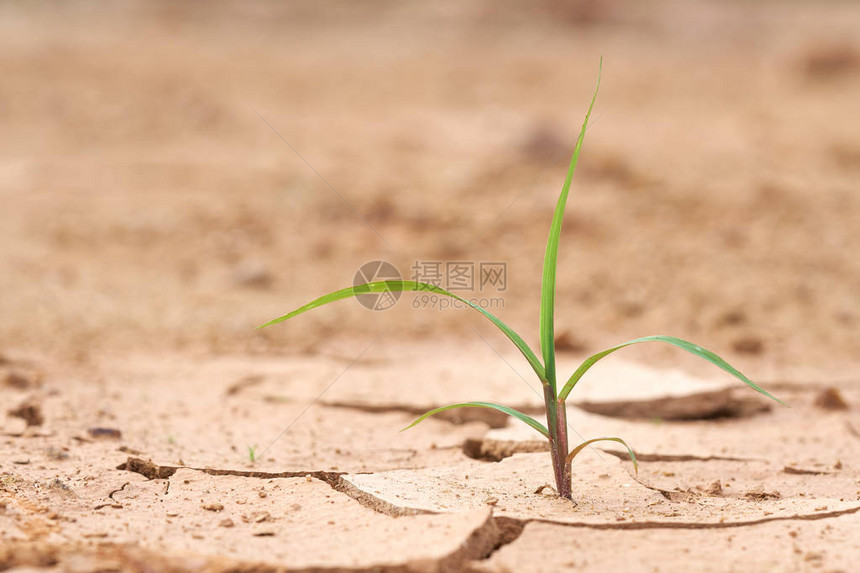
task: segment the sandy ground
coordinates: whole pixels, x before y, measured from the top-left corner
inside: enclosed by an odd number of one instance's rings
[[[850,571],[860,555],[860,193],[860,42],[860,6],[847,2],[545,2],[526,8],[511,2],[331,3],[6,2],[0,14],[0,570],[257,571]],[[571,427],[584,436],[622,435],[640,455],[639,473],[620,450],[595,447],[576,459],[574,504],[553,497],[545,445],[489,411],[462,411],[398,433],[423,409],[465,399],[496,400],[539,414],[540,403],[526,365],[480,315],[404,295],[392,309],[374,313],[350,300],[263,331],[254,326],[351,281],[365,261],[389,260],[409,279],[415,263],[506,263],[506,288],[467,289],[463,295],[489,300],[503,319],[536,344],[541,256],[551,213],[602,56],[603,84],[569,202],[560,255],[557,316],[563,368],[606,345],[648,334],[672,333],[714,349],[793,406],[770,406],[711,367],[660,345],[633,349],[583,382],[569,407]]]

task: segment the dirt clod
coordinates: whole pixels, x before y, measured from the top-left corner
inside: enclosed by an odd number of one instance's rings
[[[860,52],[853,44],[843,42],[820,45],[810,48],[803,62],[803,67],[806,74],[810,79],[816,79],[831,78],[848,74],[860,68]]]
[[[555,338],[555,347],[557,351],[577,353],[582,353],[588,351],[588,345],[583,341],[577,338],[570,331],[564,331]]]
[[[261,523],[273,520],[271,514],[267,511],[256,511],[251,514],[242,516],[242,520],[247,523]]]
[[[561,154],[565,153],[567,149],[567,143],[563,135],[558,132],[557,128],[553,125],[545,123],[539,123],[531,127],[531,128],[525,135],[520,145],[520,150],[521,156],[525,159],[537,162],[544,162],[553,160]]]
[[[28,375],[18,370],[9,370],[4,373],[6,374],[1,374],[4,386],[18,390],[27,390],[35,387],[39,384],[39,380],[36,376]]]
[[[137,458],[129,458],[126,462],[117,467],[118,470],[122,470],[134,472],[140,474],[149,479],[165,479],[170,477],[176,472],[177,468],[165,466],[160,466],[149,460],[144,460]]]
[[[14,360],[7,357],[0,356],[0,387],[4,387],[16,390],[31,390],[41,386],[44,376],[42,370],[32,363],[28,361]]]
[[[201,508],[207,511],[218,512],[223,511],[224,505],[220,503],[208,503],[203,505],[202,503]]]
[[[826,475],[832,472],[820,470],[809,469],[799,468],[792,466],[783,466],[783,472],[787,474],[798,475]]]
[[[497,462],[517,453],[525,453],[545,451],[549,450],[548,442],[545,440],[537,440],[530,442],[475,439],[467,439],[463,444],[463,453],[467,456],[474,459]]]
[[[244,390],[253,386],[258,385],[264,381],[266,377],[259,375],[249,375],[241,378],[229,386],[225,393],[229,396],[235,396]]]
[[[774,491],[770,492],[766,491],[762,488],[758,488],[745,492],[744,497],[749,500],[754,501],[761,501],[773,499],[779,499],[782,497],[779,491]]]
[[[833,387],[828,387],[817,394],[814,400],[814,405],[822,409],[829,410],[846,410],[850,407],[839,390]]]
[[[28,427],[33,426],[41,426],[45,421],[39,404],[34,402],[25,402],[16,408],[9,410],[8,413],[11,416],[24,419]]]
[[[543,495],[558,495],[555,489],[552,485],[548,484],[543,484],[534,490],[534,494]]]
[[[752,355],[756,355],[761,354],[764,350],[764,344],[761,339],[753,336],[746,336],[737,339],[732,343],[732,347],[735,352]]]
[[[48,483],[48,489],[53,492],[61,494],[67,496],[74,496],[73,490],[62,480],[58,478],[55,478]]]

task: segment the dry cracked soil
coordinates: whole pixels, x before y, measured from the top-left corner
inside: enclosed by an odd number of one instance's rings
[[[69,376],[67,367],[47,371],[20,360],[5,363],[4,401],[29,405],[7,416],[2,444],[2,561],[3,568],[52,567],[64,570],[351,571],[501,571],[587,569],[720,568],[747,570],[852,570],[860,534],[860,436],[856,408],[824,407],[822,385],[782,382],[776,390],[792,407],[772,406],[735,390],[734,384],[668,372],[676,387],[669,393],[657,383],[650,397],[672,412],[684,408],[685,419],[629,417],[630,395],[602,392],[583,407],[600,404],[600,414],[570,404],[569,421],[574,436],[622,435],[638,453],[638,473],[624,450],[601,446],[585,450],[574,462],[574,503],[555,496],[545,443],[526,426],[507,425],[495,417],[432,419],[410,432],[398,433],[422,408],[463,399],[462,379],[447,375],[438,358],[420,360],[426,349],[393,342],[369,362],[350,366],[329,356],[281,358],[153,356],[104,362],[88,374]],[[496,361],[467,346],[440,349],[473,381],[469,391],[481,395],[505,384],[509,403],[538,412],[532,389],[512,370],[493,372]],[[645,384],[660,371],[618,361],[594,374],[582,384]],[[393,379],[407,379],[415,368],[434,381],[431,391],[394,404],[384,392]],[[745,405],[734,416],[713,417],[716,386],[728,393],[722,403]],[[837,394],[846,405],[860,403],[860,385],[852,385]],[[338,404],[327,403],[331,373],[345,370],[341,384],[330,386]]]
[[[856,571],[860,558],[860,99],[860,5],[851,2],[695,1],[386,2],[129,2],[0,2],[0,495],[0,571],[281,572]],[[791,406],[769,402],[717,369],[668,347],[631,348],[600,363],[578,385],[567,404],[571,437],[621,436],[635,449],[639,469],[618,445],[593,444],[573,461],[574,501],[555,496],[547,447],[532,430],[490,410],[454,410],[400,432],[425,409],[467,400],[493,400],[541,417],[541,392],[526,363],[480,315],[407,293],[389,310],[373,312],[349,300],[261,331],[254,327],[325,292],[347,286],[363,262],[389,260],[405,277],[432,264],[505,264],[505,280],[465,289],[535,343],[542,248],[572,142],[604,55],[604,81],[568,206],[557,273],[559,371],[571,372],[582,358],[610,344],[652,333],[673,333],[714,349]]]

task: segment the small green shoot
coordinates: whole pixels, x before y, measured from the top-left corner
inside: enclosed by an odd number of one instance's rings
[[[622,444],[627,450],[637,472],[638,466],[634,452],[620,437],[601,437],[588,440],[569,450],[568,443],[565,401],[577,383],[595,363],[610,354],[625,347],[644,342],[662,342],[673,345],[712,363],[759,393],[784,405],[782,401],[770,394],[713,352],[679,338],[661,335],[644,337],[622,343],[592,355],[583,362],[559,390],[557,383],[554,324],[557,259],[559,242],[569,191],[599,87],[602,68],[601,58],[597,83],[576,143],[566,177],[554,212],[544,258],[539,329],[542,360],[525,342],[522,337],[491,313],[450,292],[428,283],[400,280],[386,280],[371,282],[333,292],[316,299],[289,313],[263,324],[259,328],[282,322],[317,307],[336,301],[370,293],[406,291],[432,293],[454,298],[482,314],[503,332],[525,357],[543,386],[546,409],[547,426],[529,416],[506,406],[487,402],[464,402],[437,408],[423,414],[405,429],[411,428],[430,416],[450,409],[468,407],[491,408],[509,415],[523,422],[548,439],[558,494],[571,500],[571,462],[588,445],[598,441],[612,441]]]
[[[251,464],[255,463],[256,459],[256,452],[257,446],[247,446],[249,460]]]

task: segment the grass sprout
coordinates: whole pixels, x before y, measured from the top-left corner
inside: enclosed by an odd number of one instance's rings
[[[322,296],[289,313],[263,324],[259,328],[282,322],[315,308],[340,300],[371,293],[406,291],[437,294],[453,298],[480,313],[494,324],[520,351],[542,384],[546,409],[546,425],[523,413],[503,405],[489,402],[466,402],[448,405],[426,412],[405,429],[411,428],[434,414],[457,408],[491,408],[511,416],[528,425],[549,441],[557,492],[562,497],[571,499],[571,464],[576,455],[589,445],[600,440],[616,442],[626,447],[638,473],[638,466],[634,452],[620,437],[602,437],[590,439],[569,450],[565,402],[576,385],[594,364],[610,354],[632,345],[647,342],[661,342],[673,345],[708,361],[739,380],[755,391],[784,405],[781,401],[756,384],[716,354],[698,345],[676,337],[660,335],[642,337],[619,344],[588,357],[561,386],[556,370],[554,321],[557,260],[559,242],[568,195],[588,124],[599,89],[602,66],[601,58],[596,87],[579,134],[554,213],[547,242],[543,266],[539,330],[541,357],[537,355],[519,335],[493,314],[475,304],[435,285],[422,282],[402,280],[380,280],[342,289]]]

